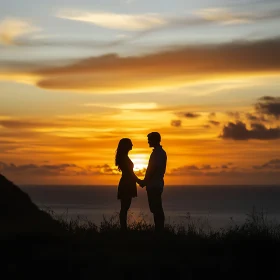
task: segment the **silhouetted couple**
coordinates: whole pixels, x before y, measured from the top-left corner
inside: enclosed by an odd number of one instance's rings
[[[115,164],[122,173],[118,188],[118,198],[121,202],[121,208],[119,218],[122,231],[127,231],[127,214],[133,197],[137,197],[137,189],[136,182],[142,187],[146,187],[147,194],[150,211],[153,213],[154,218],[155,230],[161,232],[164,228],[164,224],[165,218],[162,203],[162,195],[164,184],[164,176],[166,168],[167,158],[166,152],[165,152],[160,144],[161,140],[161,136],[157,131],[147,134],[149,146],[154,148],[151,154],[145,176],[143,180],[139,179],[135,174],[133,170],[134,166],[128,155],[133,146],[132,141],[128,138],[124,138],[120,140],[116,153]]]

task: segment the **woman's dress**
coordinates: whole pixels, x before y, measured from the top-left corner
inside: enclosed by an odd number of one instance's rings
[[[118,189],[118,199],[128,198],[137,197],[137,189],[136,182],[138,178],[137,177],[134,173],[133,168],[134,168],[134,164],[133,163],[128,156],[124,158],[119,166],[122,172],[122,176],[119,182]]]

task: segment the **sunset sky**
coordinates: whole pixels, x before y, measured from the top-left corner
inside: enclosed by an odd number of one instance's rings
[[[10,0],[1,5],[0,22],[0,172],[18,184],[63,184],[110,185],[117,184],[120,176],[114,165],[115,150],[120,139],[124,137],[131,138],[134,146],[129,155],[134,163],[137,174],[142,178],[152,149],[147,146],[147,133],[158,130],[162,136],[162,145],[168,155],[166,185],[222,184],[280,184],[280,0],[203,0],[199,1],[181,0],[104,0],[100,1],[78,0],[63,1],[59,0]]]

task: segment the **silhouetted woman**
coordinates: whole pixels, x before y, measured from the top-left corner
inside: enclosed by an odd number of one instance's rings
[[[115,159],[115,164],[122,173],[122,176],[119,183],[118,188],[118,198],[121,202],[121,208],[119,216],[121,228],[123,230],[127,230],[127,214],[130,207],[132,198],[137,196],[137,189],[136,182],[139,183],[142,181],[134,174],[133,167],[135,166],[128,156],[129,151],[132,150],[133,145],[131,140],[127,138],[124,138],[119,141]]]

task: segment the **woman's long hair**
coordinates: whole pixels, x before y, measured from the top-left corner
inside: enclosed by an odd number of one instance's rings
[[[131,140],[128,138],[122,138],[119,142],[116,152],[115,160],[115,164],[118,168],[119,171],[121,171],[120,166],[124,158],[128,153],[129,149],[129,147],[131,144]]]

